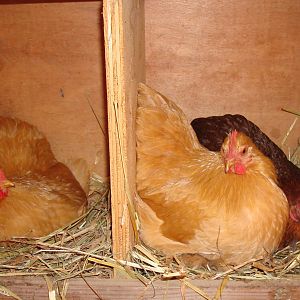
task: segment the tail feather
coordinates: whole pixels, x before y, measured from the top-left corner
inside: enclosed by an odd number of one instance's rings
[[[194,132],[185,115],[179,107],[173,102],[162,95],[158,92],[144,84],[140,82],[138,90],[137,128],[137,138],[138,152],[143,152],[148,150],[152,152],[152,147],[160,148],[162,152],[166,152],[168,148],[176,148],[178,152],[192,151],[196,149],[203,148],[200,144]]]
[[[182,111],[174,102],[168,99],[157,91],[151,88],[145,84],[143,83],[139,83],[138,90],[138,106],[141,107],[155,107],[167,112],[167,111],[176,113],[185,119],[186,119],[183,112]]]

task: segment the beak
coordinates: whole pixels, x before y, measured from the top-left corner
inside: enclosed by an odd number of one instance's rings
[[[2,186],[6,188],[13,187],[15,186],[15,184],[8,180],[4,180],[2,183]]]
[[[228,173],[233,165],[234,165],[234,161],[230,160],[226,161],[225,162],[225,173]]]

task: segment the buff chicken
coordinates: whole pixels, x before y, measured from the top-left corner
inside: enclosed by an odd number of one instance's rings
[[[144,84],[140,84],[138,97],[137,120],[137,189],[139,195],[137,203],[141,226],[141,238],[147,245],[162,251],[169,256],[189,254],[194,254],[203,258],[203,263],[208,262],[218,265],[235,265],[253,258],[264,257],[276,250],[283,236],[288,220],[288,205],[285,195],[276,184],[276,172],[271,160],[263,155],[245,134],[235,131],[231,132],[224,141],[220,152],[213,152],[200,145],[194,132],[183,113],[174,103]]]
[[[69,169],[63,164],[56,160],[46,139],[35,127],[25,122],[16,119],[0,117],[0,229],[0,240],[7,240],[13,237],[39,237],[47,234],[67,224],[79,216],[84,212],[87,201],[86,195],[82,188]]]
[[[285,154],[275,143],[270,140],[268,136],[261,131],[259,127],[241,115],[232,115],[228,114],[223,116],[215,116],[204,118],[198,118],[193,120],[191,124],[197,135],[199,142],[211,151],[220,151],[223,142],[228,133],[233,130],[237,130],[242,132],[249,136],[261,152],[272,160],[276,170],[279,186],[284,192],[290,205],[290,216],[289,221],[285,235],[282,241],[282,246],[295,243],[300,240],[300,169],[290,161],[288,159]]]

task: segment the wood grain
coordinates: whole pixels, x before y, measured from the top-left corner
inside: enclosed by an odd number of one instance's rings
[[[214,0],[168,0],[164,1],[152,0],[145,3],[146,77],[147,83],[177,102],[187,114],[190,120],[201,116],[222,115],[226,113],[241,113],[260,126],[275,142],[279,143],[295,117],[291,115],[280,111],[281,106],[300,111],[300,2],[292,0],[283,1],[237,0],[222,1]],[[289,141],[290,146],[295,146],[300,133],[300,120]]]
[[[57,158],[63,160],[80,157],[87,160],[91,169],[103,176],[108,176],[108,166],[106,100],[103,25],[101,11],[101,2],[12,5],[0,5],[0,25],[1,29],[0,52],[0,115],[11,116],[23,119],[37,126],[47,137]],[[89,105],[88,99],[97,114],[105,131],[106,138],[100,129]]]
[[[113,250],[114,257],[119,258],[126,258],[131,245],[131,226],[129,210],[133,202],[135,187],[135,162],[136,158],[135,149],[135,115],[137,92],[137,83],[144,80],[144,26],[143,1],[137,0],[118,0],[112,1],[106,0],[104,3],[104,18],[106,57],[106,63],[108,114],[109,149],[110,155],[111,195],[111,203],[113,224],[112,228]]]
[[[69,300],[87,299],[91,300],[96,299],[110,300],[154,299],[157,300],[180,300],[184,299],[189,300],[203,299],[195,292],[189,288],[183,286],[182,282],[177,280],[173,281],[156,281],[151,285],[145,287],[141,282],[132,280],[108,280],[96,278],[86,278],[88,285],[80,277],[69,281],[68,289],[66,297]],[[229,281],[222,292],[221,300],[288,300],[297,300],[300,296],[300,288],[297,281],[281,280],[273,281],[250,281],[246,282],[238,281]],[[1,279],[1,284],[10,289],[16,294],[23,299],[33,299],[44,300],[48,299],[48,292],[46,284],[42,278],[32,277],[33,278],[5,278]],[[190,282],[210,296],[212,299],[222,281],[195,280]],[[9,298],[0,294],[0,299],[5,300]]]

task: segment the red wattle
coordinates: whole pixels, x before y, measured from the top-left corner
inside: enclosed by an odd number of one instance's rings
[[[7,189],[0,189],[0,200],[4,199],[8,194],[8,193]]]
[[[234,170],[236,174],[241,175],[245,174],[246,170],[245,166],[243,164],[237,163],[236,163],[234,167]]]

